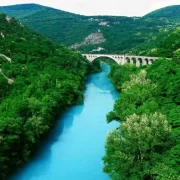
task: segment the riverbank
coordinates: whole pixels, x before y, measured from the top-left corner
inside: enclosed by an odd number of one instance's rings
[[[112,180],[141,179],[168,179],[175,180],[179,179],[180,170],[179,167],[180,138],[180,123],[179,119],[180,109],[180,93],[179,95],[180,66],[174,61],[166,59],[159,59],[151,65],[137,68],[131,65],[117,66],[113,66],[110,75],[111,80],[115,85],[119,92],[121,92],[121,97],[115,102],[113,110],[107,115],[108,122],[115,120],[121,123],[121,125],[110,133],[107,138],[106,145],[106,154],[103,159],[104,161],[104,171],[110,176]]]

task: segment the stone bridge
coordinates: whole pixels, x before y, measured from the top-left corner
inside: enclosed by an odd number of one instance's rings
[[[152,64],[156,59],[157,61],[158,57],[153,57],[141,56],[125,55],[109,54],[83,54],[81,55],[85,57],[91,62],[92,62],[98,58],[102,57],[106,57],[111,59],[117,62],[117,64],[122,65],[127,63],[134,64],[137,66],[142,66],[140,65],[144,66],[145,65]]]

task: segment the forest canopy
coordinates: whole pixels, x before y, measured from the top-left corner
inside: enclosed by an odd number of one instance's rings
[[[115,130],[111,131],[107,137],[106,144],[106,153],[103,159],[104,163],[104,172],[108,173],[112,180],[124,180],[128,179],[139,180],[163,180],[168,179],[175,180],[179,179],[180,169],[179,164],[180,160],[179,156],[180,152],[180,122],[179,118],[180,110],[180,67],[176,60],[160,59],[145,67],[137,67],[128,64],[123,66],[113,65],[109,76],[116,89],[121,92],[121,96],[115,103],[113,110],[107,116],[107,121],[110,122],[114,119],[122,124]]]

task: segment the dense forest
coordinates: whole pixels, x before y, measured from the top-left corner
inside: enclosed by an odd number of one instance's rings
[[[77,51],[71,51],[64,47],[56,44],[40,35],[30,30],[18,21],[13,18],[9,18],[4,14],[0,14],[0,180],[6,179],[7,174],[22,166],[24,162],[28,161],[31,156],[38,146],[40,141],[44,135],[46,135],[55,122],[55,116],[60,114],[66,110],[70,106],[78,103],[82,103],[83,99],[84,80],[92,68],[88,61],[82,57]]]
[[[104,172],[108,173],[112,180],[125,180],[129,179],[136,180],[180,180],[180,166],[180,123],[179,119],[180,111],[180,68],[179,64],[180,58],[176,56],[173,60],[163,59],[163,58],[156,61],[151,65],[141,67],[137,67],[128,64],[123,66],[113,65],[109,77],[116,88],[121,94],[120,98],[115,102],[114,109],[107,116],[107,121],[108,123],[114,120],[120,122],[120,126],[115,130],[111,131],[107,137],[106,144],[106,153],[103,158],[104,164]],[[169,45],[172,43],[171,35],[164,41]],[[168,49],[167,45],[167,52],[173,52],[174,50]]]
[[[33,29],[58,43],[63,44],[69,47],[75,48],[83,52],[89,53],[92,51],[96,53],[107,53],[130,54],[138,54],[143,55],[150,54],[154,55],[161,54],[156,53],[157,45],[159,45],[169,33],[175,31],[180,25],[180,5],[166,7],[152,12],[142,17],[134,17],[112,16],[87,16],[79,15],[55,9],[35,4],[26,4],[20,5],[0,7],[0,12],[4,12],[11,17],[15,17]]]

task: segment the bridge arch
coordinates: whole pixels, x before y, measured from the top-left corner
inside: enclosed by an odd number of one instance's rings
[[[126,63],[130,64],[131,63],[131,59],[128,57],[125,58],[126,62]]]
[[[138,65],[136,66],[142,66],[143,64],[143,59],[140,57],[138,58],[137,59],[138,63],[137,61]]]
[[[85,57],[91,62],[95,61],[96,59],[101,57],[104,58],[102,57],[107,58],[114,60],[117,64],[122,64],[122,63],[124,59],[123,55],[115,55],[101,54],[83,54],[84,58]]]
[[[148,65],[149,60],[150,59],[146,58],[143,60],[145,61],[145,65]]]
[[[131,63],[135,65],[136,65],[137,60],[136,57],[132,57],[131,59]]]
[[[119,60],[118,62],[119,58],[120,57],[114,57],[102,56],[98,56],[96,57],[91,61],[92,63],[102,58],[103,60],[103,57],[105,61],[107,59],[108,61],[108,59],[113,61],[118,64],[119,64]],[[116,60],[116,58],[117,58],[117,59]]]
[[[148,60],[148,64],[153,64],[154,61],[155,60],[151,58]]]

